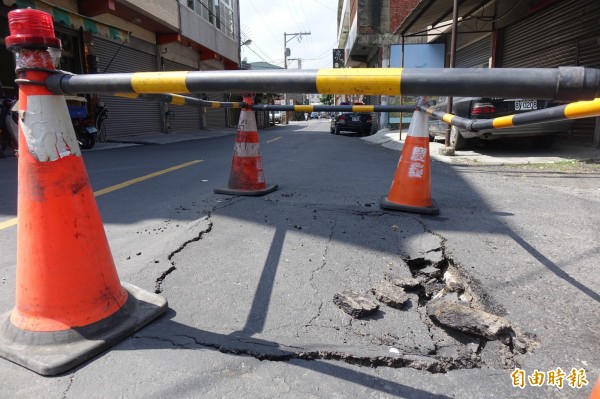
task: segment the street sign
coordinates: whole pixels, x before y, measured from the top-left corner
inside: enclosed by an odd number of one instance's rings
[[[344,49],[333,49],[333,68],[340,68],[344,67]]]

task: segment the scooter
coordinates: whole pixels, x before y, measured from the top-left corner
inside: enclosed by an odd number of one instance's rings
[[[94,118],[89,116],[87,110],[87,101],[84,97],[72,96],[65,96],[70,115],[78,142],[82,149],[91,149],[95,145],[98,133],[98,130]]]
[[[16,103],[16,99],[5,95],[5,94],[0,83],[0,155],[1,157],[8,146],[12,147],[15,151],[17,155],[18,143],[18,114],[15,109]]]
[[[93,116],[88,115],[86,104],[87,100],[83,97],[71,96],[65,96],[70,116],[79,145],[83,149],[91,149],[95,145],[97,138],[99,142],[104,142],[106,137],[106,131],[104,122],[108,115],[108,111],[105,105],[99,101]],[[16,150],[14,155],[18,155],[18,103],[16,99],[6,96],[0,84],[0,105],[1,109],[0,116],[0,155],[9,145]]]

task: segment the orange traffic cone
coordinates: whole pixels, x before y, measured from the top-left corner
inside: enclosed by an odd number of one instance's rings
[[[265,181],[260,152],[260,147],[256,123],[255,114],[250,107],[253,102],[252,95],[244,95],[243,101],[249,106],[241,110],[238,128],[235,143],[233,156],[228,185],[227,188],[214,189],[214,193],[234,195],[259,196],[273,192],[277,189],[277,185],[267,186]]]
[[[600,399],[600,377],[599,377],[596,382],[595,386],[593,388],[590,396],[589,399]]]
[[[381,197],[380,206],[383,209],[430,214],[438,214],[439,210],[431,197],[429,143],[427,117],[424,113],[415,110],[411,122],[391,188],[387,196]]]
[[[8,48],[18,53],[20,107],[19,144],[21,151],[18,162],[18,207],[16,304],[12,312],[0,316],[0,356],[43,375],[54,375],[74,367],[128,336],[164,312],[167,305],[165,299],[128,284],[120,284],[112,256],[63,96],[52,95],[44,86],[28,82],[45,82],[54,66],[52,52],[60,54],[60,41],[55,38],[51,16],[34,9],[20,9],[8,13],[11,35],[5,39]]]

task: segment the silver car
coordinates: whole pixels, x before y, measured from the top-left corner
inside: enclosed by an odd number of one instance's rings
[[[470,132],[452,125],[450,133],[450,145],[457,150],[465,149],[476,140],[491,140],[503,138],[526,137],[531,137],[533,145],[538,148],[548,148],[552,146],[558,133],[568,132],[573,124],[573,120],[564,120],[509,128],[484,130],[476,132]],[[547,108],[562,104],[547,100],[536,100],[485,98],[478,97],[453,97],[453,114],[460,117],[471,119],[489,119]],[[445,135],[448,124],[430,117],[429,124],[429,133],[431,142],[437,137]],[[442,97],[433,105],[434,109],[445,112],[447,111],[446,97]]]

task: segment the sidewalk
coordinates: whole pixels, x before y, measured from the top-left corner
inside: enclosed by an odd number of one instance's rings
[[[217,129],[196,130],[187,132],[175,133],[163,133],[159,132],[153,133],[144,133],[135,135],[131,135],[119,137],[109,137],[105,143],[97,142],[92,150],[100,150],[116,148],[135,145],[151,145],[155,144],[160,145],[192,140],[204,139],[229,135],[234,135],[236,132],[236,128],[221,128]]]
[[[518,143],[508,142],[501,145],[481,146],[471,150],[459,151],[453,156],[440,155],[440,151],[445,147],[442,141],[430,142],[430,153],[432,159],[440,162],[456,164],[480,164],[495,165],[541,163],[552,163],[574,161],[600,160],[600,149],[592,147],[591,144],[574,142],[567,139],[563,139],[559,137],[550,149],[532,149]],[[401,138],[399,130],[392,130],[384,129],[371,136],[363,138],[367,142],[380,145],[401,152],[408,129],[403,129]]]

